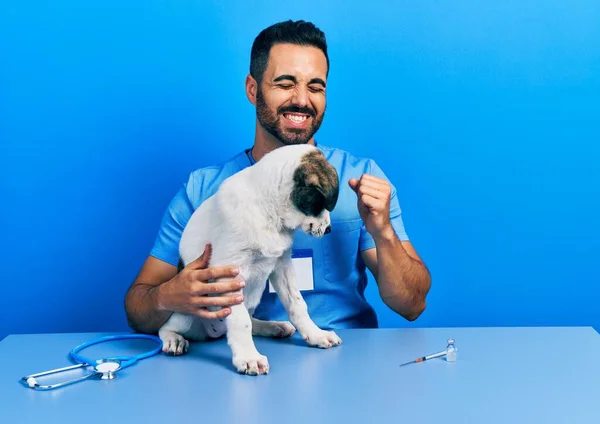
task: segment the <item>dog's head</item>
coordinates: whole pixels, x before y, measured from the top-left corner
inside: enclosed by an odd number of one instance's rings
[[[304,152],[293,174],[293,184],[290,197],[293,206],[300,215],[300,227],[303,232],[316,237],[320,237],[331,231],[330,213],[336,205],[339,193],[339,178],[336,170],[326,159],[322,152],[314,148]]]
[[[281,146],[268,153],[254,165],[258,173],[258,177],[253,181],[256,186],[257,193],[261,193],[261,199],[267,207],[269,218],[277,219],[280,226],[292,231],[299,229],[305,233],[318,238],[331,231],[330,213],[337,204],[339,192],[339,181],[337,171],[327,160],[321,151],[311,144]]]

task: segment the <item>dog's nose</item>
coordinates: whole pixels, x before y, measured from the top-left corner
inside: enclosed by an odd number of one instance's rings
[[[328,225],[325,230],[325,234],[327,234],[331,232],[331,227],[332,226]]]

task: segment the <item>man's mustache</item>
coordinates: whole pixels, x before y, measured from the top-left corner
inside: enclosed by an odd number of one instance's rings
[[[286,106],[279,109],[279,113],[281,114],[288,113],[299,113],[306,114],[314,118],[316,116],[316,112],[311,108],[307,107],[291,106]]]

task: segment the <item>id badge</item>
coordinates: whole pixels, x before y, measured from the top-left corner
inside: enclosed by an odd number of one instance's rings
[[[301,291],[308,291],[314,289],[313,266],[313,253],[312,249],[298,249],[292,251],[292,264],[294,268],[296,276],[296,282],[297,288]],[[275,289],[269,280],[269,293],[275,293]]]

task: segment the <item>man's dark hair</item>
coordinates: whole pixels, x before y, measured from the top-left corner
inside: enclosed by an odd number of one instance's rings
[[[297,21],[290,20],[277,23],[261,31],[254,41],[251,50],[250,69],[250,73],[255,80],[260,83],[268,62],[269,54],[273,45],[280,43],[289,43],[304,46],[313,46],[323,51],[327,61],[327,75],[329,71],[329,59],[327,51],[327,46],[325,34],[312,23],[301,20]]]

